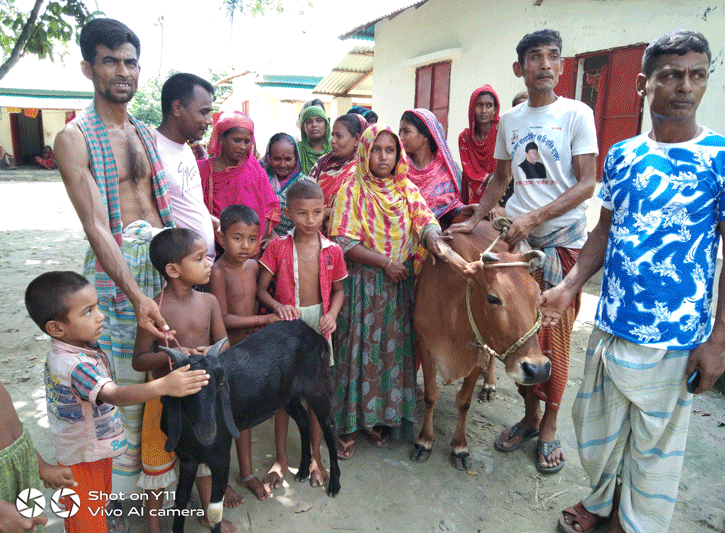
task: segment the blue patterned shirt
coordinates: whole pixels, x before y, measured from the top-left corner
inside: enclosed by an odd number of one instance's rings
[[[705,341],[710,335],[713,285],[720,232],[719,222],[725,220],[725,137],[706,129],[689,142],[671,144],[657,143],[644,134],[615,144],[608,153],[603,172],[603,184],[599,195],[604,208],[612,211],[611,229],[605,257],[602,289],[595,322],[600,329],[640,345],[673,350],[689,350]]]

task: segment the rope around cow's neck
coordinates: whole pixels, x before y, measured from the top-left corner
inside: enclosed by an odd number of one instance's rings
[[[487,345],[483,339],[479,330],[475,323],[470,304],[470,300],[472,292],[472,287],[469,280],[467,287],[466,294],[466,305],[469,322],[476,338],[476,343],[487,355],[496,357],[504,362],[508,356],[519,348],[541,329],[543,316],[541,312],[537,307],[537,320],[529,331],[504,352],[499,354]],[[491,244],[481,255],[482,256],[493,248],[499,240],[505,236],[513,221],[509,218],[505,217],[498,217],[493,220],[492,226],[500,232]],[[491,262],[487,263],[482,261],[484,268],[516,266],[529,266],[529,262],[517,262],[505,263]]]

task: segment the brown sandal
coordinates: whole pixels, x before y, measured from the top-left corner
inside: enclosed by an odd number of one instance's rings
[[[580,502],[562,511],[558,523],[559,530],[565,533],[592,533],[606,518],[593,514],[586,510]],[[572,516],[570,525],[565,520],[564,512]],[[573,528],[573,524],[579,524],[581,532]]]
[[[348,460],[352,458],[355,454],[355,438],[347,442],[343,441],[339,436],[337,439],[337,453],[338,459],[343,460]]]

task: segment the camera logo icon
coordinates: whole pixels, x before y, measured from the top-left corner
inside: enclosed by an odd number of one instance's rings
[[[43,513],[46,503],[45,497],[43,495],[40,491],[34,488],[28,488],[20,492],[15,502],[17,510],[23,517],[30,518],[34,518],[41,515]]]
[[[50,505],[53,512],[60,518],[69,518],[75,515],[80,510],[80,496],[72,489],[66,488],[56,490],[51,497]]]

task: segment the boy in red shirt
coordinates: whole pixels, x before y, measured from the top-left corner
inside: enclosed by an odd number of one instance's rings
[[[322,189],[314,182],[305,180],[294,183],[287,190],[285,214],[294,223],[294,229],[286,236],[271,242],[260,260],[261,266],[257,297],[262,304],[273,311],[280,318],[286,320],[301,319],[328,339],[337,326],[336,321],[344,299],[342,281],[347,275],[342,249],[323,236],[319,231],[324,217],[324,197]],[[275,416],[275,432],[276,460],[264,481],[273,488],[280,488],[287,466],[286,441],[289,415],[281,409]],[[313,411],[309,409],[311,426],[312,463],[310,467],[310,482],[312,486],[324,486],[329,480],[329,475],[322,464],[320,450],[322,431]],[[274,275],[277,279],[274,298],[266,291]]]

